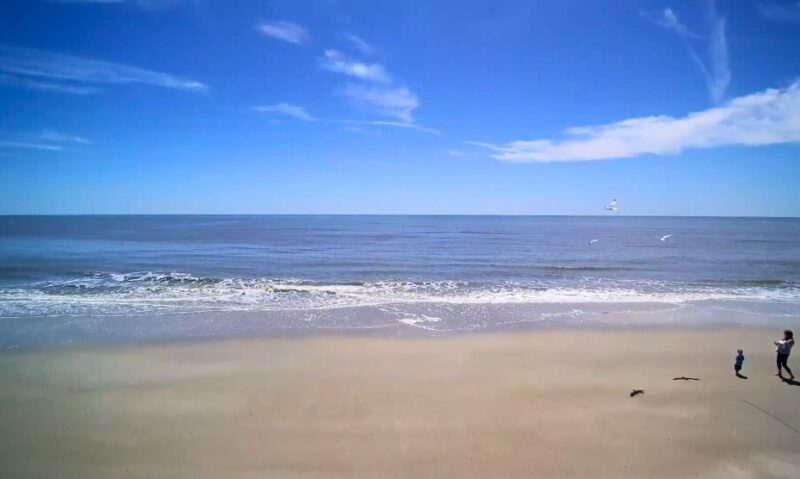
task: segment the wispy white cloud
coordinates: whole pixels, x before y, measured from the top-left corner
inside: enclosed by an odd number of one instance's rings
[[[449,149],[445,151],[445,154],[452,157],[462,157],[466,155],[463,151],[456,149]]]
[[[392,80],[382,65],[375,63],[370,64],[356,61],[349,58],[344,54],[336,50],[326,50],[323,57],[319,58],[318,63],[321,68],[332,72],[344,74],[362,80],[381,83],[388,83]]]
[[[79,95],[88,95],[97,93],[101,91],[99,88],[63,83],[57,83],[42,81],[21,77],[15,77],[10,75],[0,74],[0,84],[29,89]]]
[[[666,8],[661,12],[653,14],[643,14],[646,18],[663,27],[672,30],[680,37],[687,49],[692,60],[700,70],[706,82],[710,97],[715,102],[719,102],[723,99],[728,86],[731,80],[731,74],[729,66],[727,42],[725,32],[725,19],[716,12],[713,1],[709,1],[708,13],[709,23],[709,31],[707,35],[700,35],[695,33],[679,21],[677,16],[671,8]],[[708,64],[704,61],[692,43],[698,40],[707,40],[708,56]]]
[[[412,111],[419,106],[419,102],[415,94],[405,87],[379,87],[356,84],[347,84],[340,92],[359,107],[374,113],[391,117],[406,123],[413,123]]]
[[[800,1],[796,1],[789,3],[765,2],[760,2],[758,5],[758,10],[761,16],[769,20],[787,23],[796,23],[800,22]]]
[[[261,112],[272,113],[277,113],[289,116],[306,121],[314,121],[318,120],[306,112],[304,108],[283,102],[274,105],[260,106],[254,107],[254,110]]]
[[[36,136],[42,140],[59,143],[64,143],[91,144],[92,141],[80,136],[65,133],[52,130],[44,130]]]
[[[421,126],[414,121],[412,112],[421,105],[416,95],[409,88],[397,84],[381,63],[369,63],[353,59],[340,51],[333,49],[324,50],[324,55],[318,59],[318,64],[321,69],[345,75],[359,82],[342,84],[335,90],[352,105],[362,111],[383,117],[383,120],[328,120],[343,123],[411,129],[440,135],[438,130]],[[374,54],[377,50],[366,41],[355,35],[348,33],[342,35],[365,55]]]
[[[364,55],[369,56],[375,55],[378,51],[378,49],[360,37],[356,35],[349,33],[345,33],[341,35],[355,47],[358,51]]]
[[[48,144],[44,143],[36,143],[24,142],[12,141],[0,140],[0,148],[19,149],[46,150],[44,151],[60,151],[64,148],[59,145]]]
[[[392,85],[393,81],[383,65],[376,63],[367,63],[355,60],[335,49],[329,49],[317,60],[319,68],[332,72],[342,74],[360,81],[360,83],[347,83],[339,87],[336,91],[358,109],[384,117],[382,120],[321,119],[315,117],[299,106],[283,103],[253,108],[258,111],[284,114],[308,121],[315,121],[344,124],[352,127],[360,125],[367,126],[411,129],[434,134],[441,134],[438,130],[421,126],[414,121],[412,113],[420,104],[415,94],[405,87]],[[354,44],[363,53],[374,51],[373,47],[361,38],[351,34],[344,34],[344,37]]]
[[[0,70],[6,79],[5,83],[23,87],[68,93],[83,94],[93,93],[92,87],[88,87],[84,84],[124,84],[137,83],[166,88],[189,91],[207,91],[206,85],[196,81],[179,78],[169,74],[152,71],[130,66],[66,55],[33,49],[0,45]]]
[[[26,132],[21,132],[6,134],[7,138],[0,140],[0,150],[21,150],[62,151],[66,147],[78,145],[87,145],[93,143],[84,137],[51,130],[44,130],[38,133]]]
[[[254,111],[266,113],[276,113],[289,116],[309,122],[320,122],[335,123],[349,126],[351,131],[358,131],[357,126],[389,127],[394,128],[410,129],[433,134],[442,134],[436,129],[428,128],[410,121],[392,121],[370,120],[340,119],[322,119],[315,117],[307,112],[303,107],[283,102],[274,105],[260,106],[253,107]]]
[[[261,23],[257,27],[258,31],[273,38],[298,45],[308,43],[311,37],[307,30],[301,26],[295,23],[287,21],[273,21]]]
[[[527,141],[516,141],[501,145],[482,142],[467,142],[493,151],[492,157],[501,160],[520,162],[556,162],[602,160],[634,157],[647,154],[658,155],[676,154],[686,150],[730,146],[756,146],[800,142],[800,80],[785,88],[768,90],[736,98],[723,105],[677,118],[666,116],[657,116],[633,118],[610,124],[573,128],[566,130],[567,138],[562,140],[542,139]]]
[[[432,128],[428,128],[413,122],[404,122],[384,121],[356,120],[341,119],[337,120],[330,120],[340,123],[354,125],[378,126],[408,129],[412,129],[423,132],[440,135],[440,131]]]
[[[652,13],[642,13],[643,16],[659,26],[673,30],[683,38],[701,38],[701,35],[694,33],[679,21],[676,15],[671,8],[667,7],[663,11]]]

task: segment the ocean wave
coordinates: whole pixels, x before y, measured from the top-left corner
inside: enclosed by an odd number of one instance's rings
[[[688,284],[661,281],[611,280],[599,278],[584,278],[567,282],[511,281],[486,283],[451,280],[427,281],[320,282],[293,278],[213,278],[175,272],[132,272],[128,273],[96,273],[75,279],[43,282],[14,287],[0,288],[0,317],[69,314],[101,315],[106,314],[141,314],[155,312],[317,310],[418,303],[423,304],[514,304],[641,303],[661,303],[678,304],[710,300],[800,302],[800,284],[768,279],[732,282],[728,285]]]
[[[619,271],[635,271],[639,268],[625,267],[606,267],[583,265],[565,265],[561,266],[542,266],[538,268],[545,271],[560,272],[596,272]]]
[[[173,284],[184,284],[188,283],[203,284],[213,284],[221,281],[221,279],[208,277],[196,277],[187,273],[179,273],[175,272],[171,273],[137,272],[131,273],[112,273],[107,275],[102,273],[95,273],[95,277],[103,278],[108,277],[115,281],[123,283],[127,282],[138,283]]]
[[[403,317],[397,320],[399,323],[414,327],[416,327],[433,331],[437,331],[439,330],[428,325],[432,323],[437,323],[441,321],[441,318],[437,317],[430,316],[422,314],[408,314]]]
[[[777,286],[794,287],[793,283],[780,279],[768,279],[759,279],[739,280],[735,281],[735,284],[743,286]]]
[[[738,279],[726,281],[699,281],[698,284],[701,285],[715,287],[767,287],[777,289],[786,288],[790,289],[798,287],[798,283],[794,281],[789,281],[784,279],[772,278],[754,278],[752,279]]]

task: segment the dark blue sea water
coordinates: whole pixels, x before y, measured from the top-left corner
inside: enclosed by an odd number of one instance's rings
[[[440,333],[569,324],[740,322],[757,324],[797,322],[800,314],[800,219],[631,217],[301,216],[43,216],[39,217],[0,217],[0,346],[46,342],[168,339],[196,337],[326,331],[369,331],[375,334]]]

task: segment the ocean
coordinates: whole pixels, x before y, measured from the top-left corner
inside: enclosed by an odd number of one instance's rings
[[[445,216],[0,216],[0,348],[75,342],[127,342],[249,336],[336,333],[406,336],[553,327],[671,324],[690,325],[728,324],[797,325],[800,311],[800,219],[636,217],[606,215],[597,217]]]

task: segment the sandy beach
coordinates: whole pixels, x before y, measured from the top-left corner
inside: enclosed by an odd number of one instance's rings
[[[774,360],[772,342],[779,332],[747,328],[722,330],[570,330],[461,336],[438,339],[386,339],[343,337],[233,341],[106,347],[73,347],[3,352],[0,357],[0,476],[11,478],[46,477],[76,478],[453,477],[699,477],[726,478],[797,477],[800,466],[800,388],[773,377]],[[733,358],[736,347],[745,349],[745,380],[734,377]],[[700,381],[672,380],[677,376],[698,377]],[[630,398],[633,388],[646,392]]]

